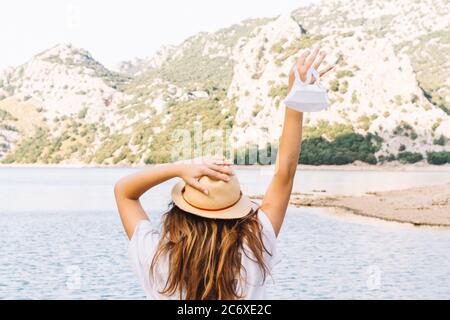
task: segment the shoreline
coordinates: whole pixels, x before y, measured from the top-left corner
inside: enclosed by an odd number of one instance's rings
[[[358,163],[353,164],[339,165],[321,165],[317,166],[311,165],[297,165],[297,171],[396,171],[394,172],[403,171],[407,172],[416,171],[437,171],[450,170],[450,164],[438,165],[434,165],[422,163],[414,164],[400,164],[396,163],[380,165],[373,165]],[[0,169],[5,168],[59,168],[63,169],[100,168],[119,168],[140,169],[160,165],[158,164],[154,164],[144,165],[140,164],[134,165],[106,165],[72,164],[0,164]],[[234,168],[238,169],[255,170],[274,170],[274,165],[234,165]]]
[[[337,208],[358,216],[380,219],[386,221],[411,224],[415,226],[450,227],[450,183],[443,185],[430,186],[378,192],[367,192],[363,195],[358,196],[336,195],[329,195],[325,196],[321,195],[306,193],[293,193],[290,200],[290,204],[299,207],[318,207],[334,209],[333,212],[339,215]],[[255,196],[254,199],[261,199],[261,196]]]
[[[311,207],[326,208],[338,215],[343,210],[350,214],[357,216],[380,219],[386,221],[412,224],[416,226],[450,227],[450,183],[442,185],[413,187],[405,189],[374,192],[367,192],[363,194],[348,195],[333,193],[324,193],[325,190],[313,190],[308,193],[292,192],[289,204],[298,207]],[[297,171],[335,171],[362,172],[366,171],[379,172],[426,172],[437,172],[450,171],[450,164],[441,166],[431,165],[389,165],[385,166],[377,165],[363,165],[357,163],[351,165],[313,166],[298,165]],[[134,165],[130,166],[110,165],[79,165],[73,164],[57,165],[51,164],[47,165],[35,164],[12,165],[0,164],[0,169],[19,169],[23,168],[40,169],[50,168],[59,169],[135,169],[152,167],[157,165]],[[235,165],[236,169],[253,170],[260,170],[262,174],[273,174],[274,166],[262,166],[258,165],[244,166]],[[261,199],[262,195],[250,195],[254,199]]]

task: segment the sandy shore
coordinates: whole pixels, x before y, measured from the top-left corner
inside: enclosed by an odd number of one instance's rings
[[[333,207],[345,209],[355,214],[369,217],[373,217],[391,221],[411,223],[415,225],[442,226],[450,226],[450,184],[437,186],[420,187],[398,190],[379,192],[370,192],[360,196],[321,196],[317,195],[293,194],[291,198],[291,204],[298,206]]]
[[[347,196],[339,195],[325,196],[317,194],[293,193],[291,197],[290,204],[299,207],[305,206],[320,207],[326,207],[343,209],[354,214],[369,217],[377,218],[385,220],[412,224],[418,226],[441,226],[450,227],[450,184],[445,185],[410,188],[409,189],[378,192],[369,192],[361,196]],[[253,198],[261,198],[261,196],[257,196]]]

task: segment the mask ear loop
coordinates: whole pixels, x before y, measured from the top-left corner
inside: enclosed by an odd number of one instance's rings
[[[307,71],[309,72],[313,75],[316,81],[315,82],[316,85],[320,85],[320,75],[318,71],[313,67],[312,67]]]

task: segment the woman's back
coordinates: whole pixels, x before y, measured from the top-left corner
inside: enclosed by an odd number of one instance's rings
[[[163,294],[162,292],[166,286],[169,275],[170,265],[169,255],[167,253],[160,256],[152,271],[151,265],[160,245],[161,235],[161,231],[148,220],[143,220],[137,225],[129,245],[129,259],[134,271],[146,293],[147,299],[186,299],[186,290],[184,290],[180,298],[179,292],[171,295]],[[237,281],[236,290],[242,296],[241,299],[266,299],[266,293],[265,285],[275,264],[279,261],[279,255],[276,246],[276,238],[272,225],[264,212],[260,210],[255,214],[261,227],[261,237],[263,246],[268,250],[263,251],[262,256],[269,274],[267,275],[258,263],[252,250],[246,245],[239,249],[240,257],[240,267],[241,279]],[[188,270],[190,279],[203,278],[205,274],[197,274],[192,270]]]

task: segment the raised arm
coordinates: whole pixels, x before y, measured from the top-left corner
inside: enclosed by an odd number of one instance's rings
[[[172,178],[179,177],[183,179],[186,183],[203,192],[207,193],[208,191],[203,189],[198,180],[199,177],[206,175],[216,179],[227,181],[232,173],[231,169],[227,166],[219,165],[207,162],[200,164],[185,164],[180,163],[159,165],[125,177],[120,180],[115,184],[114,191],[116,201],[121,220],[128,237],[131,239],[138,221],[149,219],[141,205],[139,198],[149,189]]]
[[[286,107],[285,112],[282,134],[280,138],[274,176],[265,194],[260,208],[268,215],[277,236],[283,223],[289,201],[300,153],[302,134],[303,113]],[[307,51],[302,54],[292,69],[289,76],[288,93],[291,89],[294,82],[294,68],[298,68],[299,74],[302,80],[305,81],[307,72],[312,65],[317,69],[325,57],[325,53],[319,51],[317,47],[313,52]],[[320,72],[321,75],[331,70],[334,66],[331,66]]]

